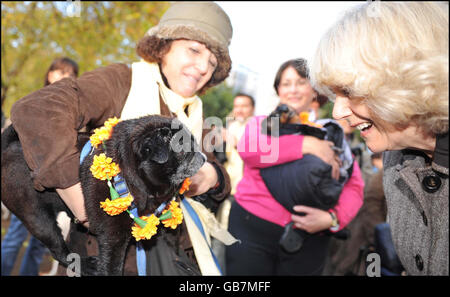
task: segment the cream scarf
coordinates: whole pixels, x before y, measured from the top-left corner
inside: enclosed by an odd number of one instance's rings
[[[176,114],[177,118],[190,130],[199,144],[201,144],[202,136],[202,126],[203,122],[202,111],[202,100],[197,96],[186,98],[179,95],[168,88],[163,82],[158,64],[154,63],[149,63],[143,60],[132,64],[132,77],[131,88],[124,107],[121,114],[121,119],[123,120],[140,117],[151,114],[160,114],[159,94],[167,105],[170,111]],[[184,111],[187,106],[189,117]]]
[[[219,223],[213,213],[212,213],[201,203],[190,198],[186,197],[184,199],[190,204],[198,216],[200,220],[207,239],[205,239],[191,217],[183,204],[180,204],[194,251],[202,275],[221,275],[212,257],[210,248],[211,244],[211,236],[217,239],[226,245],[230,245],[238,241],[240,241],[235,238],[225,229]]]
[[[161,76],[159,66],[155,63],[150,63],[143,60],[132,64],[132,75],[131,88],[121,115],[122,120],[135,118],[151,114],[160,114],[159,94],[167,105],[170,111],[176,114],[178,119],[187,126],[196,139],[199,144],[201,144],[202,138],[202,101],[197,95],[189,98],[185,98],[175,93],[166,87]],[[201,220],[203,228],[207,237],[206,241],[184,207],[181,205],[188,232],[198,264],[200,268],[202,275],[221,275],[216,266],[209,249],[210,243],[210,235],[225,243],[223,244],[229,245],[237,241],[228,231],[222,229],[212,213],[202,204],[186,197]],[[189,117],[184,111],[187,106]]]

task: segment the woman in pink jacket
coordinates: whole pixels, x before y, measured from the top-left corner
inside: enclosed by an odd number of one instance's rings
[[[337,204],[333,209],[326,210],[300,205],[294,207],[294,212],[303,213],[302,217],[283,207],[269,192],[260,174],[260,169],[301,159],[305,154],[313,154],[332,166],[332,176],[337,180],[339,176],[339,161],[332,148],[332,142],[305,135],[285,135],[278,137],[271,137],[261,132],[261,124],[265,117],[257,116],[247,124],[245,132],[238,145],[238,150],[244,162],[244,175],[237,188],[236,199],[231,208],[229,220],[229,231],[242,242],[226,248],[226,267],[228,275],[320,275],[323,269],[330,236],[325,235],[324,231],[339,232],[354,218],[362,204],[364,185],[359,167],[354,165],[352,175],[343,188]],[[299,113],[307,110],[311,103],[318,94],[309,83],[309,73],[305,59],[286,61],[279,69],[275,79],[274,87],[282,103],[289,105]],[[286,226],[291,221],[296,228],[304,230],[312,235],[305,239],[300,250],[292,253],[287,252],[278,244]]]

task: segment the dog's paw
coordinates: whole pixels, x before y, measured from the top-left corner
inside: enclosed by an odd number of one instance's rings
[[[82,258],[81,261],[81,275],[84,276],[93,276],[100,275],[98,271],[99,263],[99,258],[96,256],[89,256],[91,257]]]

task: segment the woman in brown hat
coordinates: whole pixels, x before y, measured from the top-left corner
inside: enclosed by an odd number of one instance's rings
[[[200,98],[196,95],[221,82],[228,76],[231,66],[228,48],[232,35],[232,26],[226,13],[214,2],[190,3],[179,3],[172,5],[162,17],[158,25],[150,29],[137,45],[137,53],[143,59],[131,65],[115,64],[88,72],[77,79],[67,78],[55,84],[39,90],[21,99],[12,107],[11,114],[12,123],[20,138],[26,160],[31,171],[35,190],[40,191],[53,187],[71,210],[79,223],[88,226],[79,178],[79,163],[80,153],[76,146],[77,132],[85,126],[89,132],[102,126],[107,119],[114,117],[125,119],[135,118],[149,114],[174,115],[189,128],[200,144],[202,136],[202,103]],[[229,177],[221,165],[209,157],[196,175],[191,178],[192,183],[186,195],[191,196],[207,193],[209,198],[219,202],[230,193]],[[189,239],[184,246],[187,250],[190,246]]]

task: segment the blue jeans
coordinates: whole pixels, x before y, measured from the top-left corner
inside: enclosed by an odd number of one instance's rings
[[[18,254],[23,243],[28,236],[28,231],[19,219],[15,215],[11,214],[11,219],[9,228],[1,243],[1,275],[10,275]],[[39,272],[39,267],[43,259],[44,254],[48,249],[38,240],[34,236],[30,236],[29,244],[23,257],[19,273],[19,275],[29,275],[36,276]]]

